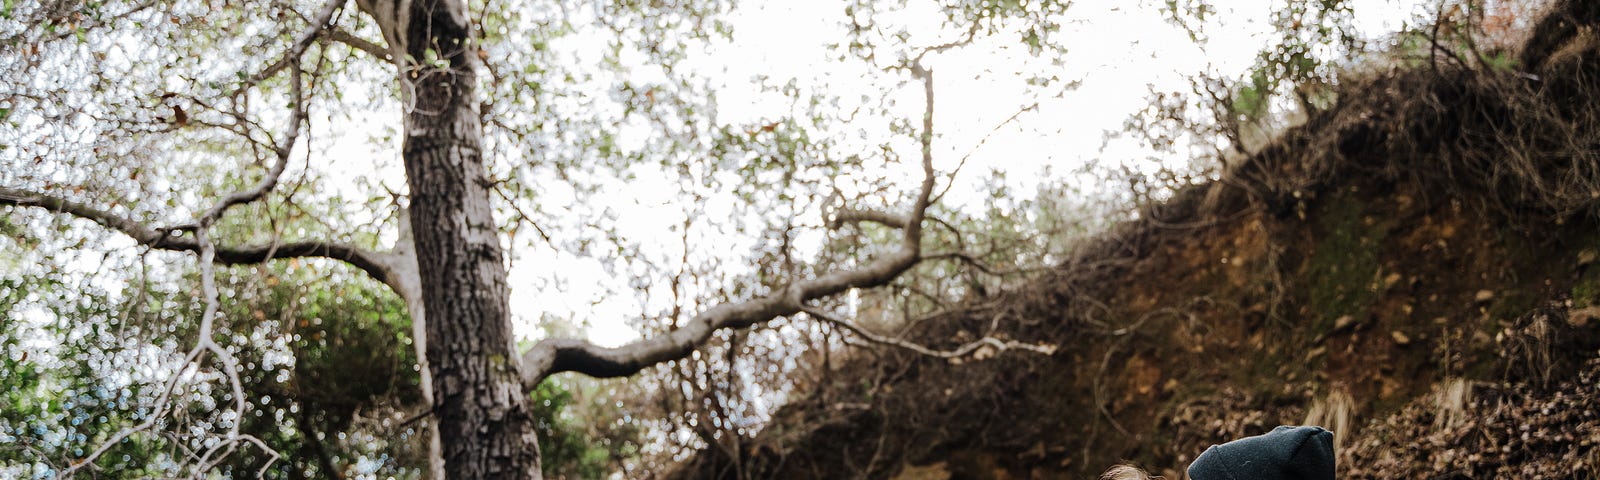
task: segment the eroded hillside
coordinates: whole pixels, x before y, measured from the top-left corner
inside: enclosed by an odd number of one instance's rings
[[[998,324],[1007,337],[1060,346],[1053,356],[1008,355],[960,365],[892,350],[837,367],[835,383],[817,387],[786,407],[737,459],[708,450],[676,473],[692,478],[1089,478],[1117,461],[1130,460],[1173,478],[1206,445],[1292,423],[1320,423],[1338,432],[1341,478],[1600,478],[1600,430],[1597,350],[1600,346],[1600,140],[1600,6],[1570,1],[1535,26],[1513,69],[1471,62],[1417,63],[1400,60],[1345,79],[1335,104],[1228,171],[1222,180],[1186,189],[1144,216],[1081,246],[1043,281],[922,326],[911,336],[936,346],[960,343]]]

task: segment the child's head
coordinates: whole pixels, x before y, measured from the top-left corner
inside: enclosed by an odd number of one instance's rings
[[[1143,470],[1129,465],[1117,465],[1103,473],[1099,480],[1160,480],[1162,477],[1153,477]]]

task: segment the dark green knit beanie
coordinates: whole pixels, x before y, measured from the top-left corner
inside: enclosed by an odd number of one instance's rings
[[[1323,428],[1304,426],[1299,427],[1281,426],[1264,435],[1249,437],[1210,447],[1191,464],[1187,471],[1191,480],[1333,480],[1335,476],[1335,461],[1333,449],[1333,434]]]

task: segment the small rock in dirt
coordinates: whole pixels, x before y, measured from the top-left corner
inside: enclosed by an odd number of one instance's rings
[[[1597,258],[1597,251],[1590,249],[1582,250],[1578,255],[1577,262],[1579,267],[1585,266],[1589,264],[1594,263]]]
[[[1334,330],[1337,331],[1341,331],[1351,326],[1354,322],[1353,316],[1349,315],[1344,315],[1335,319]]]
[[[1401,345],[1407,345],[1412,341],[1407,335],[1402,332],[1398,331],[1393,331],[1391,335],[1396,344]]]
[[[1580,309],[1570,311],[1567,321],[1572,326],[1581,328],[1585,327],[1595,320],[1600,318],[1600,306],[1591,306],[1591,307]]]
[[[1476,302],[1481,303],[1486,302],[1493,299],[1496,295],[1494,291],[1485,289],[1477,292],[1474,298]]]

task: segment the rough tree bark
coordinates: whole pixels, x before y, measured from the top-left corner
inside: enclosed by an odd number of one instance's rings
[[[477,48],[471,40],[471,23],[461,2],[446,0],[418,0],[410,3],[409,25],[402,31],[410,79],[405,79],[413,93],[405,121],[404,162],[410,188],[410,216],[424,307],[426,314],[426,348],[434,385],[434,413],[443,451],[446,477],[458,479],[519,479],[540,477],[535,425],[522,386],[509,312],[506,273],[492,210],[482,153],[482,128],[476,95]]]

